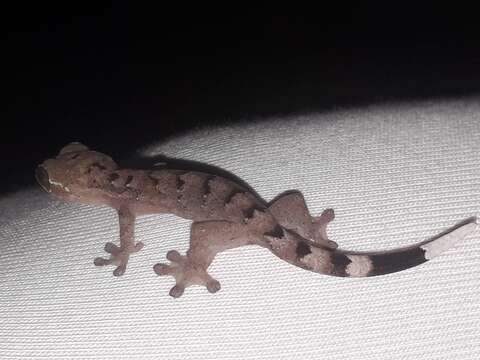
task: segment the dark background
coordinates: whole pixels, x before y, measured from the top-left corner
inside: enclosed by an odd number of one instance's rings
[[[241,3],[228,7],[190,5],[184,1],[178,6],[159,5],[153,9],[117,2],[73,8],[53,3],[37,5],[21,4],[3,12],[3,76],[4,100],[1,136],[1,194],[33,184],[33,167],[45,158],[54,155],[66,143],[77,140],[117,158],[128,158],[136,147],[201,125],[243,121],[312,110],[320,111],[389,101],[454,97],[478,93],[480,86],[480,54],[476,12],[472,9],[456,9],[453,2],[443,8],[438,5],[408,6],[398,2],[352,8],[347,2],[338,6],[304,7],[300,5],[282,6],[278,4],[248,8]]]

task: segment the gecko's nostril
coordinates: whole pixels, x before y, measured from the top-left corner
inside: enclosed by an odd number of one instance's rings
[[[49,179],[48,172],[41,166],[37,166],[37,167],[35,171],[35,176],[37,181],[43,189],[47,192],[51,192],[50,184]]]

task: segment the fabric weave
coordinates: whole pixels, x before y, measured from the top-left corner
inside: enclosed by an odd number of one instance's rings
[[[57,202],[36,189],[29,189],[0,200],[0,358],[5,359],[260,359],[479,359],[480,353],[480,230],[443,255],[417,268],[377,278],[357,279],[331,278],[293,267],[260,248],[246,247],[219,254],[210,271],[222,283],[222,290],[213,296],[203,288],[189,288],[181,299],[174,300],[167,295],[173,279],[157,277],[151,269],[154,264],[164,260],[168,250],[175,249],[184,252],[188,247],[189,221],[169,215],[150,215],[137,219],[136,237],[146,248],[132,256],[126,275],[114,279],[110,269],[93,267],[93,258],[102,254],[104,242],[119,241],[116,214],[109,208]],[[336,219],[329,227],[329,236],[343,248],[355,250],[378,250],[403,246],[424,240],[473,215],[480,215],[480,97],[463,100],[397,104],[259,120],[242,125],[199,130],[142,150],[146,154],[158,154],[200,161],[219,166],[241,177],[267,200],[288,189],[298,189],[303,192],[312,213],[320,214],[325,207],[336,209]]]

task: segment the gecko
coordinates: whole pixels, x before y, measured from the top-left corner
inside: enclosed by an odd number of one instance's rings
[[[35,178],[43,190],[64,201],[110,206],[118,212],[120,245],[108,241],[103,249],[110,255],[106,258],[98,257],[93,260],[96,266],[114,265],[113,275],[120,276],[125,273],[130,256],[142,249],[143,244],[134,240],[135,218],[142,215],[169,213],[192,221],[190,232],[190,245],[184,256],[176,250],[167,251],[166,257],[169,263],[157,263],[152,268],[157,275],[174,277],[175,283],[168,294],[175,298],[182,296],[186,288],[193,285],[205,286],[211,294],[220,290],[220,283],[207,270],[218,253],[245,245],[256,245],[269,250],[279,258],[295,266],[318,273],[341,277],[367,277],[393,273],[419,265],[435,257],[476,229],[478,222],[475,216],[428,240],[408,247],[376,252],[357,252],[339,249],[337,243],[328,238],[326,227],[335,217],[333,209],[326,209],[318,216],[311,215],[301,192],[296,190],[287,191],[268,203],[241,183],[214,173],[171,168],[166,164],[148,169],[134,169],[120,168],[110,156],[93,150],[78,142],[73,142],[62,148],[56,157],[45,160],[35,170]]]

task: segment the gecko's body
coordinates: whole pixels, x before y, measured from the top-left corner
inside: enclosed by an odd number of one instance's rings
[[[436,238],[413,247],[385,252],[365,254],[337,250],[337,245],[326,237],[326,226],[334,217],[333,210],[327,209],[318,217],[311,217],[300,191],[287,192],[268,204],[254,194],[246,187],[232,180],[218,175],[195,171],[179,170],[162,167],[146,170],[122,169],[107,155],[93,151],[78,143],[72,143],[61,150],[56,158],[47,160],[37,168],[36,177],[41,186],[47,191],[64,200],[93,204],[102,204],[110,206],[118,211],[120,227],[120,247],[108,242],[104,248],[110,255],[110,259],[96,258],[95,265],[117,265],[113,275],[121,275],[125,272],[130,254],[140,250],[143,244],[134,242],[134,224],[136,216],[155,213],[170,213],[193,221],[191,228],[190,248],[184,257],[174,250],[167,253],[171,265],[158,264],[153,267],[157,274],[175,276],[176,284],[169,293],[175,297],[181,296],[186,287],[194,284],[205,285],[210,292],[217,292],[221,285],[208,274],[207,269],[219,252],[245,245],[257,245],[267,248],[280,258],[294,265],[323,274],[360,277],[384,274],[406,269],[425,262],[475,228],[475,223],[472,219]]]

